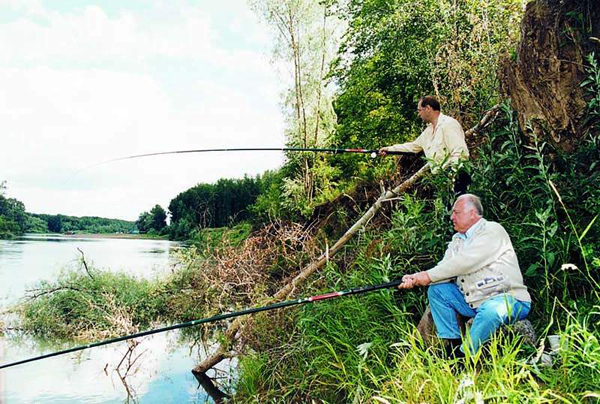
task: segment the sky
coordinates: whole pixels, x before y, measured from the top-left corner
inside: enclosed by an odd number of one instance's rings
[[[7,196],[23,201],[28,212],[116,218],[134,220],[157,204],[167,208],[171,198],[199,183],[213,183],[220,178],[240,178],[280,167],[284,158],[280,152],[188,154],[127,160],[97,165],[93,164],[130,155],[201,148],[284,147],[284,119],[280,100],[285,80],[271,63],[272,37],[268,28],[252,11],[245,0],[199,0],[87,1],[83,0],[39,1],[0,0],[0,181],[7,181]]]

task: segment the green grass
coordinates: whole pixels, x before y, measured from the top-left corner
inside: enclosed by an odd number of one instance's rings
[[[599,358],[600,323],[598,319],[599,284],[600,230],[596,219],[600,213],[600,172],[596,166],[581,164],[581,159],[597,158],[597,140],[585,141],[575,153],[567,155],[538,140],[533,146],[523,142],[513,111],[505,107],[503,121],[492,130],[477,159],[467,164],[473,178],[473,192],[483,197],[486,218],[502,223],[512,238],[526,282],[533,297],[533,310],[529,317],[542,337],[549,333],[561,335],[561,349],[552,367],[531,363],[542,346],[530,347],[513,335],[494,337],[485,349],[459,367],[456,361],[445,359],[439,346],[429,347],[419,340],[414,327],[426,305],[425,290],[402,292],[376,292],[362,297],[341,299],[311,306],[294,313],[294,327],[281,325],[281,333],[274,331],[279,325],[277,320],[253,330],[258,340],[269,338],[269,349],[252,347],[241,363],[236,402],[309,402],[314,399],[329,403],[397,403],[562,402],[567,403],[592,402],[600,397]],[[446,208],[452,203],[451,184],[443,174],[428,178],[418,193],[403,196],[392,209],[389,226],[364,232],[347,246],[346,254],[353,254],[352,264],[339,267],[332,262],[321,275],[318,283],[304,290],[302,294],[341,289],[379,282],[430,267],[441,258],[452,231]]]

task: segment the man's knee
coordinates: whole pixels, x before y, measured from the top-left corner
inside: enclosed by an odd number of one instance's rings
[[[486,321],[496,324],[497,327],[507,322],[511,316],[511,305],[507,301],[503,300],[492,300],[483,304],[477,314]]]
[[[428,291],[427,291],[429,299],[438,299],[452,294],[452,288],[455,288],[455,285],[452,283],[441,283],[437,284],[432,284],[428,287]]]

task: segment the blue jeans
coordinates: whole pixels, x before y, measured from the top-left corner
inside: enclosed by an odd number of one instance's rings
[[[458,339],[462,337],[456,316],[458,314],[468,317],[474,317],[473,324],[467,332],[466,341],[470,341],[470,353],[476,353],[482,343],[489,339],[492,333],[503,324],[508,324],[525,318],[530,310],[531,303],[520,301],[508,294],[497,295],[485,301],[475,309],[471,308],[466,302],[463,295],[454,282],[431,285],[428,290],[429,303],[433,319],[436,326],[438,336],[445,339]],[[462,349],[464,353],[464,344]]]

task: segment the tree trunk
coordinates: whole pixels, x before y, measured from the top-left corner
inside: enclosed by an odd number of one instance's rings
[[[518,111],[520,124],[523,130],[530,121],[536,129],[542,130],[550,135],[550,140],[556,145],[567,151],[572,150],[585,131],[585,123],[582,119],[586,104],[580,84],[586,75],[584,69],[585,57],[592,49],[598,51],[597,39],[600,35],[600,7],[597,0],[536,0],[527,5],[521,28],[521,37],[515,61],[513,57],[506,57],[501,64],[501,87],[504,94],[511,98],[513,108]]]

